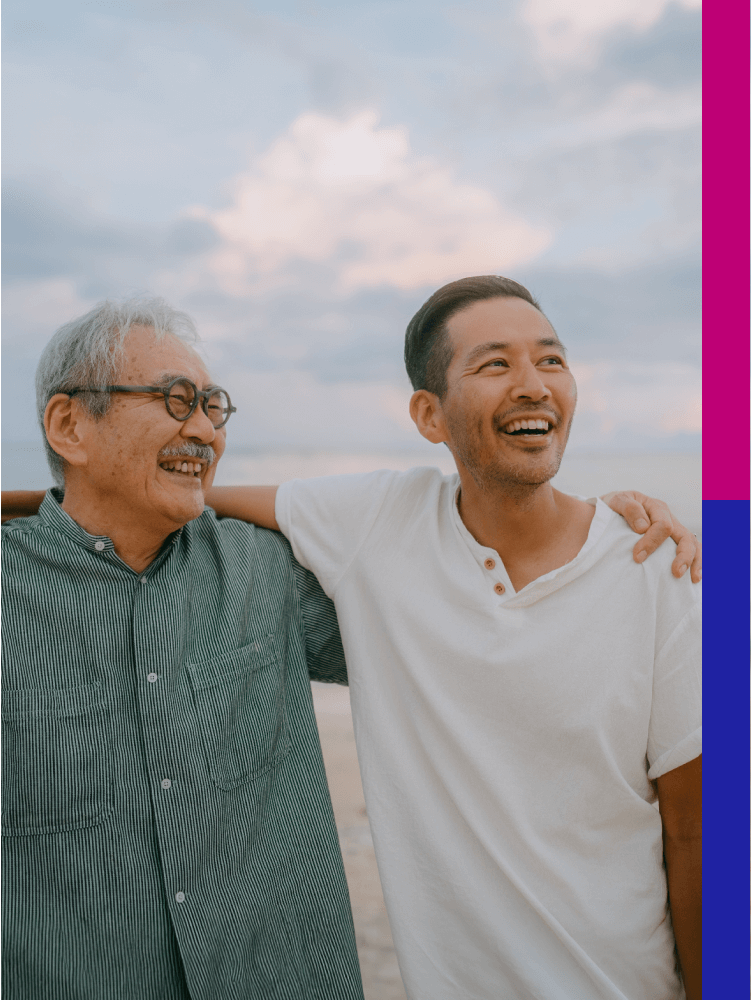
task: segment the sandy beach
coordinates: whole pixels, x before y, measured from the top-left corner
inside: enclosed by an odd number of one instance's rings
[[[313,695],[324,758],[350,893],[365,994],[365,1000],[406,1000],[386,913],[365,806],[356,753],[348,689],[340,686],[312,683]]]

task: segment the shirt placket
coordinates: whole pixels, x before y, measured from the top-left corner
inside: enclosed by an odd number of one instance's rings
[[[481,554],[481,564],[485,589],[489,596],[492,603],[496,606],[501,606],[515,595],[509,579],[502,562],[495,553],[486,549]]]
[[[187,626],[182,613],[185,596],[176,580],[163,568],[142,574],[134,585],[133,608],[133,643],[137,678],[138,700],[152,803],[165,893],[180,951],[190,947],[190,921],[186,921],[186,908],[190,905],[192,863],[190,845],[196,840],[188,834],[200,822],[200,816],[190,815],[189,795],[190,777],[187,753],[191,743],[186,728],[185,701],[189,694],[175,654]]]

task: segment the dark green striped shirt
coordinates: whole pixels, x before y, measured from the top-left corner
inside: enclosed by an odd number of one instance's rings
[[[347,681],[334,608],[313,577],[296,563],[283,536],[205,512],[168,539],[157,559],[140,576],[119,559],[109,538],[89,535],[64,513],[51,490],[36,517],[11,522],[3,531],[3,876],[4,996],[9,1000],[296,1000],[362,1000],[362,991],[349,901],[313,711],[309,680]]]

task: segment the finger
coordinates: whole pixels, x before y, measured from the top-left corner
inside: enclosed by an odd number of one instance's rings
[[[673,521],[669,507],[662,501],[643,495],[639,495],[639,499],[642,503],[650,522],[650,528],[642,540],[643,545],[635,547],[636,553],[635,557],[641,562],[650,555],[663,543],[673,530]]]
[[[687,568],[691,567],[691,577],[694,583],[701,579],[701,555],[700,546],[695,535],[685,528],[681,523],[674,520],[673,530],[671,536],[677,544],[677,549],[672,568],[673,575],[679,578],[684,575]]]
[[[702,544],[697,539],[697,551],[691,566],[691,576],[692,582],[697,583],[702,579]]]
[[[658,548],[670,535],[672,524],[662,520],[658,520],[650,525],[648,530],[636,544],[633,551],[633,557],[636,562],[642,562]]]
[[[612,510],[624,517],[631,529],[639,533],[645,532],[649,526],[649,517],[641,500],[642,495],[624,491],[620,491],[607,494],[602,498]]]

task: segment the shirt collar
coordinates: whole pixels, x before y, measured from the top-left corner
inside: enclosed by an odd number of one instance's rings
[[[89,534],[61,508],[64,492],[61,488],[53,487],[47,491],[39,509],[38,515],[43,522],[63,534],[74,543],[98,555],[110,555],[119,560],[111,538],[107,536]],[[157,557],[144,572],[148,572],[165,558],[166,553],[170,551],[183,532],[184,526],[168,536]]]

